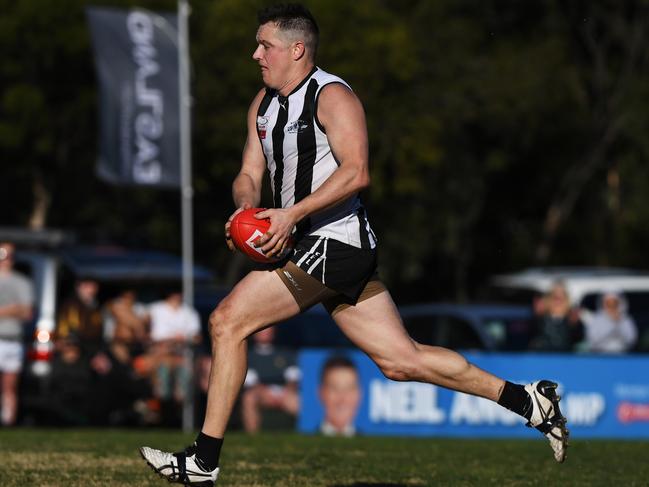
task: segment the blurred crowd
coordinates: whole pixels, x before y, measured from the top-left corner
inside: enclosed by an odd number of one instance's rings
[[[120,289],[100,302],[100,283],[91,279],[78,279],[58,307],[53,335],[54,348],[48,378],[44,389],[26,399],[23,404],[40,423],[80,425],[128,425],[161,424],[177,420],[184,399],[195,391],[191,382],[195,367],[194,352],[201,352],[201,325],[197,311],[183,303],[180,290],[168,287],[158,299],[146,304],[139,302],[135,289]],[[31,280],[14,269],[14,244],[0,242],[0,373],[2,377],[2,425],[13,425],[19,416],[19,380],[26,356],[23,326],[33,318],[34,292]]]
[[[127,288],[101,305],[98,300],[99,284],[88,278],[75,282],[73,294],[60,305],[55,332],[55,358],[53,362],[49,396],[42,410],[64,422],[80,424],[163,424],[175,417],[187,395],[193,393],[192,381],[194,362],[187,352],[200,344],[201,330],[199,317],[196,310],[184,304],[180,291],[170,288],[160,300],[145,305],[139,302],[136,291]]]
[[[599,297],[595,311],[575,307],[572,304],[565,285],[560,280],[553,284],[548,292],[534,297],[532,305],[534,315],[529,348],[536,351],[559,352],[579,351],[597,353],[623,353],[632,349],[638,337],[637,327],[633,319],[629,314],[627,301],[622,293],[614,290],[606,291]]]
[[[182,403],[191,396],[199,407],[205,403],[211,363],[208,340],[202,340],[203,332],[198,312],[184,303],[178,289],[168,289],[152,302],[140,303],[136,289],[119,289],[100,302],[100,284],[92,279],[79,279],[59,306],[54,334],[54,353],[47,390],[27,404],[42,422],[75,425],[169,425],[179,421]],[[603,293],[594,311],[574,307],[563,282],[555,282],[547,293],[535,297],[532,302],[533,318],[528,335],[528,348],[533,351],[562,352],[622,353],[632,349],[638,334],[624,295],[613,290]],[[300,407],[299,385],[301,374],[297,364],[297,350],[276,344],[275,327],[256,332],[250,339],[247,374],[237,407],[240,427],[253,434],[284,417],[283,426],[293,426]],[[33,316],[34,294],[31,281],[13,268],[14,245],[0,242],[0,358],[2,425],[13,425],[19,415],[18,393],[20,373],[25,361],[23,327]],[[352,424],[360,401],[359,377],[353,363],[343,356],[332,356],[320,373],[319,399],[323,409],[322,434],[350,436],[356,433]]]

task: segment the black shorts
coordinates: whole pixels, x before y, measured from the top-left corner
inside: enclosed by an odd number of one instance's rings
[[[299,240],[290,257],[278,264],[273,268],[295,299],[302,312],[317,303],[321,303],[333,315],[387,290],[379,279],[376,266],[376,250],[361,249],[324,237],[310,236]]]
[[[376,249],[363,249],[352,246],[331,238],[313,235],[301,238],[296,244],[289,260],[298,267],[328,288],[333,290],[352,301],[357,300],[368,281],[377,277],[377,254]]]

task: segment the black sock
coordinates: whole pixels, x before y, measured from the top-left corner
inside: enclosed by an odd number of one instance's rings
[[[211,471],[218,467],[220,452],[223,442],[223,438],[215,438],[207,435],[202,432],[200,432],[195,441],[196,445],[196,455],[199,462],[199,466],[206,471]]]
[[[524,417],[529,420],[532,413],[532,399],[522,385],[516,384],[506,381],[499,399],[497,400],[498,404]]]

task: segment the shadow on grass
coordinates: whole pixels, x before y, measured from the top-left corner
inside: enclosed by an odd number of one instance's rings
[[[366,482],[354,482],[356,483],[344,484],[333,484],[328,487],[409,487],[405,485],[406,484],[388,483]],[[414,487],[411,485],[410,487]]]

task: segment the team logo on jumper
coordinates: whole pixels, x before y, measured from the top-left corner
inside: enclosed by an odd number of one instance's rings
[[[258,116],[257,119],[257,128],[259,136],[261,139],[265,139],[266,135],[266,127],[269,121],[268,117],[262,116]]]
[[[289,124],[288,123],[287,129],[286,129],[288,133],[301,133],[306,129],[310,126],[309,125],[306,121],[302,120],[298,120],[293,122]]]

